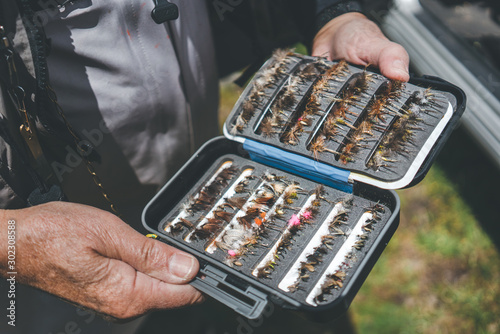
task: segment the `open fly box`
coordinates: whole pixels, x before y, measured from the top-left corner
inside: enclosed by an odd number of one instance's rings
[[[456,87],[437,78],[415,78],[406,83],[389,80],[379,74],[342,62],[328,62],[318,58],[277,51],[263,66],[244,90],[224,126],[225,137],[213,138],[201,148],[149,203],[143,213],[143,225],[161,240],[196,256],[200,262],[200,273],[192,285],[249,318],[258,318],[269,301],[320,320],[340,315],[347,308],[399,224],[399,199],[394,190],[412,185],[423,179],[438,152],[457,123],[465,107],[465,95]]]

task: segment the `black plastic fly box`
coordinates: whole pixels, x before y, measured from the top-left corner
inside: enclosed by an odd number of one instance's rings
[[[142,219],[145,227],[159,239],[196,256],[200,262],[200,272],[192,285],[251,319],[259,317],[269,301],[288,309],[301,311],[314,318],[339,316],[347,308],[399,224],[399,198],[393,190],[416,184],[423,178],[465,109],[465,95],[457,87],[436,78],[415,78],[406,83],[389,80],[377,73],[341,62],[331,62],[278,50],[262,67],[245,89],[225,123],[224,135],[208,141],[160,191],[145,208]]]

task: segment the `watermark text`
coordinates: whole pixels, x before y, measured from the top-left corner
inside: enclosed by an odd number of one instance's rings
[[[7,226],[8,231],[7,235],[8,239],[7,256],[7,266],[8,270],[7,275],[8,289],[7,296],[8,300],[7,315],[8,320],[7,321],[8,325],[15,326],[16,320],[16,277],[17,273],[16,268],[16,224],[15,220],[9,220]]]

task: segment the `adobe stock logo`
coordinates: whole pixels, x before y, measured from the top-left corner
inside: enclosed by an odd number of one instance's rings
[[[258,318],[251,320],[240,316],[236,319],[238,323],[236,330],[236,334],[251,334],[256,333],[256,330],[263,325],[265,320],[273,315],[275,308],[274,304],[270,301],[264,308],[263,312]],[[229,334],[227,331],[223,334]]]
[[[63,164],[54,160],[51,165],[55,175],[58,179],[59,183],[63,181],[63,175],[66,173],[70,173],[82,163],[83,159],[81,155],[77,152],[70,145],[66,145],[65,149],[67,153]],[[97,129],[93,129],[89,131],[85,129],[81,131],[82,134],[86,139],[81,140],[78,144],[79,147],[89,147],[88,151],[83,151],[81,154],[86,157],[91,153],[91,147],[96,148],[103,143],[104,139],[104,135],[110,133],[109,129],[106,126],[104,120],[101,120]]]
[[[225,17],[224,16],[226,12],[231,12],[238,6],[243,3],[243,0],[213,0],[212,4],[220,20],[220,21],[224,21]]]

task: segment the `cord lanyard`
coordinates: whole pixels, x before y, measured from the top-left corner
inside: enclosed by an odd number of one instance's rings
[[[8,74],[8,78],[7,91],[18,113],[22,123],[19,128],[20,134],[27,146],[31,155],[30,163],[32,168],[48,179],[52,177],[52,173],[48,164],[43,154],[43,151],[38,138],[35,125],[26,108],[25,103],[26,96],[25,91],[19,83],[19,79],[14,57],[13,45],[6,35],[5,30],[2,25],[0,28],[1,50],[7,66]]]

